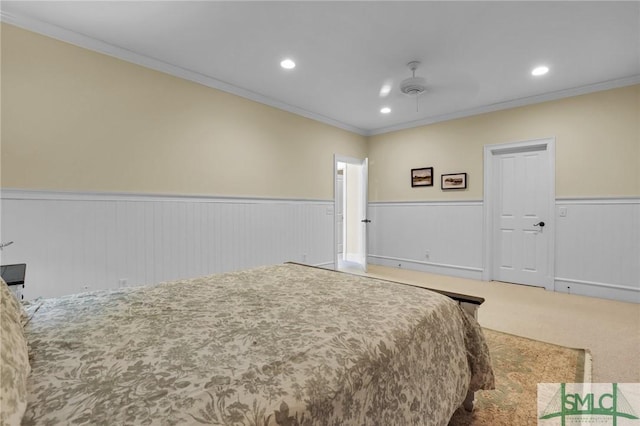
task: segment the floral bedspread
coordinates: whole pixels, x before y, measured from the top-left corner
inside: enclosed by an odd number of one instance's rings
[[[25,328],[30,351],[32,371],[28,384],[29,400],[23,424],[160,425],[249,425],[253,426],[336,425],[446,425],[453,412],[463,401],[470,385],[472,390],[493,388],[493,378],[488,351],[479,325],[447,297],[419,288],[292,264],[286,264],[150,286],[80,294],[44,301]]]

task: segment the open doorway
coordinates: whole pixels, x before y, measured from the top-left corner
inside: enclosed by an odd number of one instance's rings
[[[335,179],[334,194],[335,208],[334,212],[335,236],[335,246],[334,268],[340,270],[352,270],[367,271],[367,226],[369,222],[367,218],[367,194],[368,160],[335,156]]]

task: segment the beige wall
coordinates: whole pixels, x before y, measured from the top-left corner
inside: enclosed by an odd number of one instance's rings
[[[556,136],[556,193],[557,197],[640,196],[640,86],[633,86],[460,119],[367,138],[264,105],[10,26],[2,23],[1,181],[2,188],[178,194],[191,194],[323,199],[333,199],[333,154],[370,159],[370,201],[403,201],[482,198],[482,158],[484,145]],[[468,190],[441,192],[440,173],[468,172]],[[434,166],[434,187],[410,188],[410,168]]]
[[[321,199],[333,199],[333,154],[365,158],[366,138],[349,132],[226,93],[3,24],[2,29],[2,97],[1,184],[5,188],[148,193],[221,195]]]
[[[548,137],[556,137],[556,197],[609,197],[640,196],[640,86],[636,85],[486,114],[376,136],[369,138],[370,184],[370,201],[406,201],[460,199],[483,199],[483,145],[520,141]],[[440,186],[440,174],[468,172],[468,189],[464,191],[441,191]],[[434,187],[412,188],[410,184],[410,169],[434,166]]]

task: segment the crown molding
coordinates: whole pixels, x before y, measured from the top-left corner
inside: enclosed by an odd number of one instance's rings
[[[222,91],[304,117],[364,136],[367,134],[365,130],[342,122],[277,100],[191,70],[184,68],[113,45],[91,37],[48,23],[23,16],[0,11],[0,21],[12,25],[86,49],[110,56],[138,65]]]
[[[423,119],[375,129],[363,129],[277,100],[194,71],[143,55],[61,27],[38,20],[0,10],[0,21],[12,25],[49,37],[135,64],[241,97],[363,136],[371,136],[428,125],[461,118],[575,96],[638,84],[640,84],[640,75],[636,75],[558,91],[478,107],[452,113],[429,117]]]
[[[440,122],[477,115],[524,106],[576,96],[633,85],[640,84],[640,74],[626,77],[557,91],[528,97],[520,98],[508,101],[487,105],[452,113],[427,118],[391,126],[379,128],[366,132],[365,136],[371,136],[433,124]]]

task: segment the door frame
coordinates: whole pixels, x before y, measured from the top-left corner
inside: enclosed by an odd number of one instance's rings
[[[338,202],[337,198],[338,194],[337,186],[338,184],[337,180],[338,162],[361,165],[366,162],[368,167],[368,158],[366,157],[362,159],[360,158],[345,156],[334,154],[333,180],[334,182],[334,197],[333,220],[333,258],[334,270],[338,270],[338,255],[337,244],[338,232],[336,224],[337,222],[337,212],[335,207]],[[364,273],[367,269],[368,259],[368,236],[365,235],[364,245],[365,244],[364,250],[365,252],[364,265]],[[368,217],[368,193],[363,195],[367,201],[365,203],[364,210],[365,217]],[[368,180],[368,171],[365,177]],[[344,211],[345,206],[343,206],[343,215]]]
[[[549,174],[547,209],[548,218],[545,218],[545,231],[550,234],[547,240],[547,274],[544,285],[546,290],[554,290],[555,282],[555,150],[555,137],[544,138],[515,142],[488,145],[484,145],[484,187],[483,214],[484,218],[483,237],[484,244],[483,251],[483,264],[482,281],[491,281],[494,276],[494,245],[495,239],[494,220],[495,204],[498,200],[493,191],[494,161],[495,157],[506,153],[544,150],[548,151],[546,169]]]

